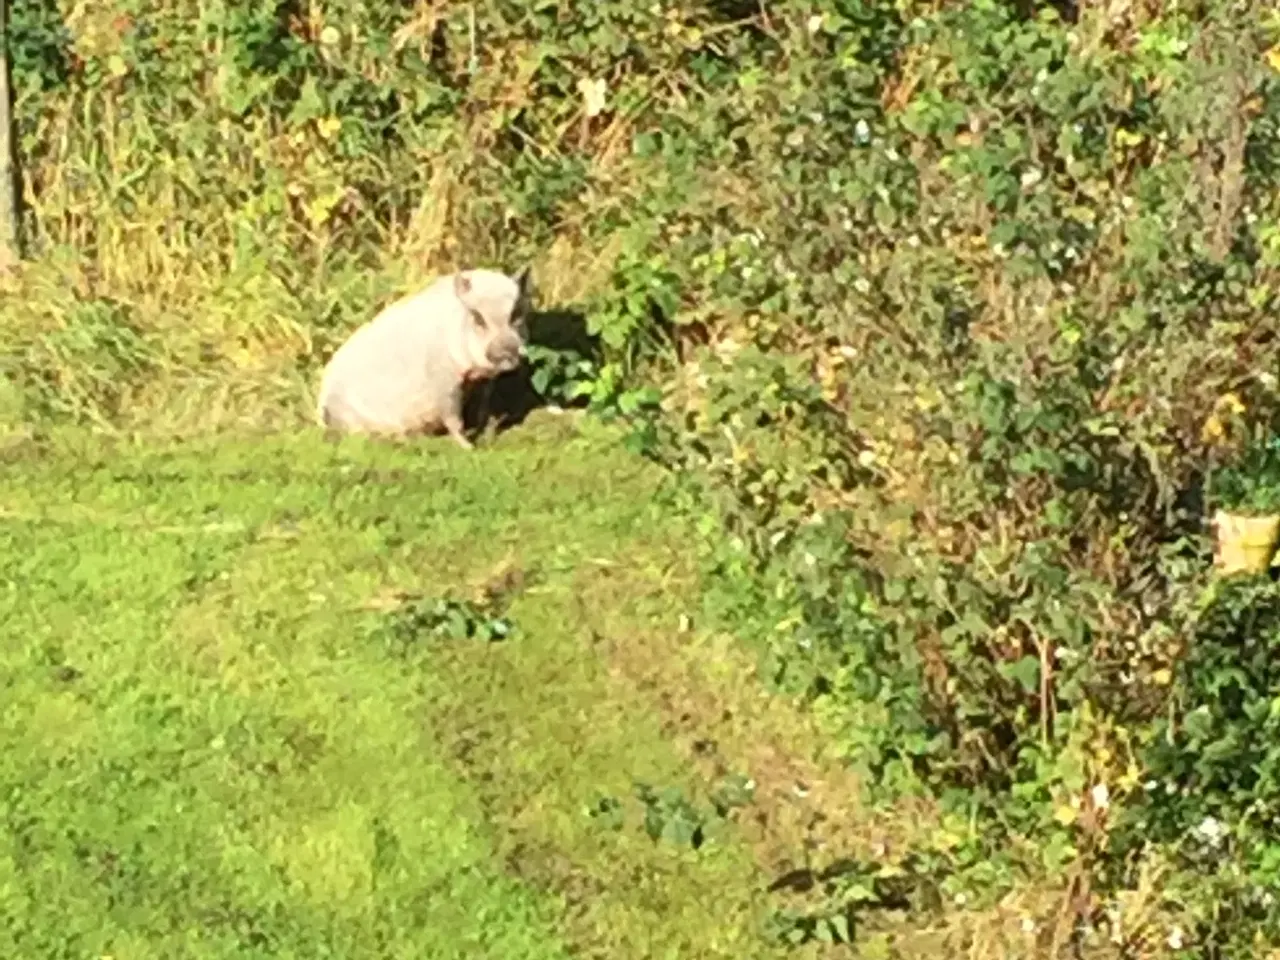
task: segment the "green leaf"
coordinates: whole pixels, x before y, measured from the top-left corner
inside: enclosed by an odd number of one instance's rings
[[[1002,663],[998,665],[999,672],[1007,679],[1013,679],[1021,685],[1024,691],[1030,694],[1038,692],[1040,680],[1040,661],[1037,656],[1027,655],[1012,663]]]
[[[328,111],[325,98],[314,75],[305,79],[300,89],[289,118],[291,125],[300,126],[312,120],[327,115]]]
[[[847,916],[843,913],[837,913],[829,920],[838,943],[850,943],[852,939],[850,933],[849,922]]]

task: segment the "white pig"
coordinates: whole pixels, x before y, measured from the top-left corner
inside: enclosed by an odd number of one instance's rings
[[[323,427],[340,432],[402,437],[414,435],[447,433],[466,449],[472,446],[463,429],[463,406],[467,388],[517,368],[525,353],[525,322],[529,298],[529,272],[527,267],[514,278],[493,270],[467,270],[437,279],[419,292],[393,303],[348,338],[329,360],[321,380],[316,416]]]

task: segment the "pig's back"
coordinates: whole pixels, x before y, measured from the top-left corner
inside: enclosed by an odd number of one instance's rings
[[[347,430],[396,433],[435,428],[459,385],[448,350],[447,325],[450,318],[430,309],[434,287],[396,303],[353,334],[330,359],[322,379],[318,404],[318,416],[324,425]]]

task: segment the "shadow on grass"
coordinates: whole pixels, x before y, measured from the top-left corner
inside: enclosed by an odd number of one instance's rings
[[[520,425],[535,411],[549,406],[552,401],[534,385],[535,367],[527,361],[518,369],[496,378],[492,383],[486,419],[480,403],[480,390],[469,396],[464,418],[470,430],[482,431],[491,423],[498,434]],[[588,330],[585,313],[572,307],[531,312],[528,322],[530,346],[599,362],[600,340]]]

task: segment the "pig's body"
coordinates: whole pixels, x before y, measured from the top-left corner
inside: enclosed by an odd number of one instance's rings
[[[527,296],[526,273],[515,279],[493,271],[475,270],[440,278],[418,293],[394,303],[353,334],[330,359],[320,385],[316,416],[327,429],[394,436],[449,432],[462,446],[470,446],[463,432],[462,410],[467,388],[518,366],[524,347],[522,315]]]

